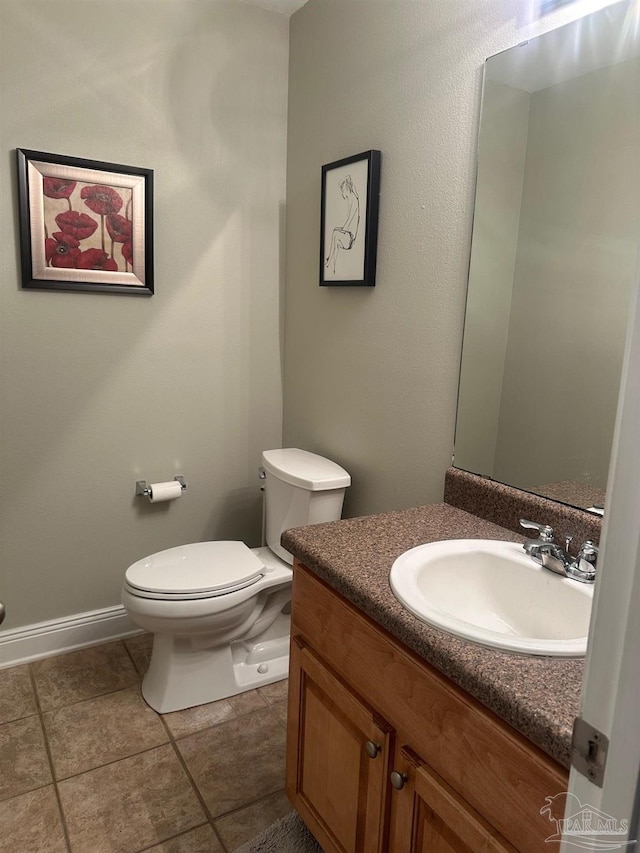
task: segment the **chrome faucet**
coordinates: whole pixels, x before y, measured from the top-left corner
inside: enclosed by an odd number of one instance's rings
[[[568,551],[572,538],[571,536],[566,537],[564,549],[554,541],[554,531],[549,525],[543,525],[520,518],[520,524],[523,528],[537,532],[539,538],[527,540],[522,547],[533,559],[547,569],[556,573],[584,583],[594,583],[596,574],[598,549],[591,540],[587,540],[580,549],[576,558],[572,558]]]

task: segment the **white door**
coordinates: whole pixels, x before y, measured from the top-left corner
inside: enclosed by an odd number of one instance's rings
[[[581,702],[580,716],[610,739],[602,788],[596,785],[575,770],[571,771],[561,853],[574,853],[578,850],[609,850],[640,849],[632,843],[638,838],[637,812],[640,808],[638,793],[640,765],[640,287],[636,287],[635,303],[631,315],[607,493],[606,512],[599,561],[601,574],[597,582]],[[567,818],[572,818],[573,834],[568,831]],[[589,821],[596,831],[589,833]]]

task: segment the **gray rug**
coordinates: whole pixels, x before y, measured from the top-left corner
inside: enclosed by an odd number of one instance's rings
[[[235,853],[323,853],[322,849],[296,812],[292,811],[291,813],[280,819],[254,838],[235,851]]]

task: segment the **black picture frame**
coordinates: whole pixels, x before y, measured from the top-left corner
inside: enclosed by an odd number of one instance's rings
[[[319,284],[323,286],[365,286],[370,287],[375,286],[380,183],[381,151],[370,150],[326,165],[322,166]]]
[[[22,287],[27,289],[101,292],[149,296],[154,294],[153,236],[153,170],[18,148],[17,153]]]

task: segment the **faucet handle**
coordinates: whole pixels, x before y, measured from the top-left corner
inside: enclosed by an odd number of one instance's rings
[[[528,530],[534,531],[538,533],[538,537],[541,542],[553,542],[554,536],[554,531],[549,525],[545,525],[523,519],[520,519],[520,526]]]
[[[597,561],[599,549],[591,540],[587,540],[582,546],[575,561],[567,568],[567,575],[573,579],[585,583],[594,583],[597,569]]]
[[[594,566],[596,565],[599,551],[599,548],[591,540],[587,540],[580,549],[577,559],[582,560]]]

